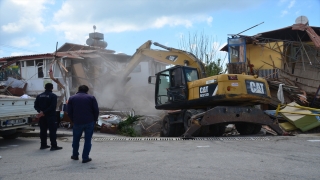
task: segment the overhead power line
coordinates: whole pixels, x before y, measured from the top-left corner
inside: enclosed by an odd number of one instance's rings
[[[31,50],[17,47],[13,46],[0,43],[0,46],[7,48],[16,49],[17,50],[31,52],[39,52],[37,51]]]

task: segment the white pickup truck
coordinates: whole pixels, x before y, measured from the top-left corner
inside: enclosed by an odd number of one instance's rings
[[[31,127],[30,128],[31,121],[32,123],[32,118],[34,118],[37,113],[34,108],[34,104],[35,98],[32,97],[24,98],[14,96],[0,95],[0,136],[4,138],[5,139],[14,139],[18,137],[23,132],[27,132],[35,129]]]

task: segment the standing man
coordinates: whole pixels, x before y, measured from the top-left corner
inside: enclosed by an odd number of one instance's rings
[[[49,130],[51,145],[51,151],[57,150],[61,150],[63,148],[57,146],[57,142],[56,140],[57,136],[56,133],[58,125],[57,122],[56,111],[57,101],[57,97],[53,92],[52,94],[53,85],[52,83],[48,83],[46,84],[45,85],[45,92],[42,93],[37,96],[34,105],[35,110],[39,113],[37,116],[39,118],[40,131],[40,135],[41,145],[40,149],[43,149],[50,148],[47,144],[47,132],[48,128]]]
[[[80,85],[77,93],[69,98],[67,107],[68,115],[73,123],[73,141],[72,145],[73,149],[73,153],[71,159],[75,160],[79,160],[79,142],[83,132],[84,132],[85,136],[85,140],[82,155],[82,163],[86,163],[92,160],[89,155],[91,148],[91,140],[95,124],[98,118],[99,113],[98,104],[94,96],[86,94],[90,89],[85,85]]]

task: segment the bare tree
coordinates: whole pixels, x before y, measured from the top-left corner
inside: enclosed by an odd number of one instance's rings
[[[207,35],[203,32],[199,33],[195,32],[197,33],[192,34],[190,33],[189,32],[187,40],[183,35],[179,43],[179,48],[189,52],[193,54],[205,64],[206,72],[207,76],[217,75],[217,74],[221,73],[225,70],[222,66],[223,62],[222,62],[220,57],[217,57],[217,51],[219,51],[219,45],[220,43],[215,42],[213,37]]]

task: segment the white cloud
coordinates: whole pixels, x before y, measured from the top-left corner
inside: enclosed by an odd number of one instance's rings
[[[288,14],[288,11],[287,10],[283,10],[281,13],[281,17],[286,16],[284,15]]]
[[[288,7],[288,9],[292,8],[294,6],[295,2],[295,0],[291,0],[293,1],[290,1],[290,3]]]
[[[10,0],[15,4],[25,6],[29,4],[27,3],[31,3],[27,1],[17,0]]]
[[[1,27],[2,31],[6,33],[11,33],[22,32],[28,30],[36,31],[38,32],[42,32],[46,29],[45,28],[43,24],[44,23],[44,19],[42,18],[42,14],[45,9],[45,8],[44,4],[52,1],[44,0],[38,0],[30,2],[31,1],[16,0],[12,0],[5,3],[4,3],[2,8],[0,9],[6,10],[10,15],[6,17],[7,22],[4,23]],[[14,12],[13,16],[11,16],[13,13],[11,12]]]
[[[184,37],[184,33],[181,32],[179,33],[178,34],[179,39],[183,39]]]
[[[289,4],[286,9],[285,7],[285,10],[281,11],[281,17],[283,17],[288,14],[290,9],[294,6],[295,2],[295,0],[291,0],[289,3]],[[286,0],[281,0],[281,2],[282,4],[288,1]]]
[[[88,37],[88,32],[92,32],[93,31],[92,26],[94,24],[79,23],[77,24],[61,23],[57,25],[52,25],[52,26],[56,31],[64,33],[63,34],[65,39],[74,43],[81,43],[85,42]]]
[[[38,35],[46,35],[45,33],[50,32],[54,36],[58,36],[58,40],[68,41],[83,44],[86,40],[89,32],[93,31],[92,26],[97,25],[97,32],[105,33],[116,33],[132,31],[140,31],[150,29],[157,29],[165,27],[182,27],[189,28],[194,26],[194,24],[205,23],[211,24],[215,20],[210,16],[214,13],[225,9],[239,12],[247,8],[259,4],[266,0],[260,0],[224,1],[194,0],[177,0],[173,1],[145,0],[95,0],[94,2],[86,0],[65,0],[61,1],[53,0],[0,0],[0,17],[5,17],[0,19],[0,38],[3,43],[18,47],[34,46],[35,39],[39,40]]]
[[[36,38],[28,37],[19,37],[21,38],[16,38],[12,39],[10,44],[15,47],[25,47],[29,46],[30,47],[29,45],[36,40],[34,39]]]
[[[34,52],[13,52],[9,55],[12,56],[18,56],[29,55],[34,54]]]
[[[283,4],[289,0],[281,0],[277,3],[279,4]]]
[[[192,21],[190,20],[179,17],[172,17],[165,16],[155,19],[154,23],[150,25],[152,26],[150,27],[161,28],[167,25],[171,26],[175,26],[182,25],[186,27],[191,27],[192,25]],[[147,28],[146,26],[145,28]]]
[[[94,22],[95,21],[82,21],[77,23],[69,21],[61,21],[58,17],[62,18],[62,13],[55,16],[55,21],[58,21],[58,23],[51,26],[59,32],[63,32],[66,39],[75,42],[83,42],[84,39],[88,32],[92,32],[92,26],[96,24],[97,32],[107,33],[114,32],[118,33],[128,31],[139,31],[151,28],[155,28],[156,29],[161,28],[165,26],[177,26],[181,25],[187,28],[192,26],[193,22],[196,18],[198,21],[205,20],[200,17],[196,17],[192,19],[187,19],[180,17],[171,16],[167,16],[155,17],[154,19],[150,19],[146,18],[146,21],[137,21],[139,22],[130,21],[125,18],[122,20],[118,20],[110,18],[105,19]],[[69,11],[73,11],[72,9]]]
[[[212,49],[216,49],[215,50],[219,48],[220,44],[219,42],[213,42],[212,47]]]
[[[192,27],[194,23],[205,22],[212,23],[213,18],[206,15],[211,12],[223,9],[230,9],[237,10],[260,3],[262,0],[258,0],[253,3],[251,0],[244,0],[240,2],[232,2],[212,1],[202,0],[200,3],[199,0],[187,0],[189,1],[179,0],[171,1],[169,6],[168,1],[150,0],[124,0],[120,1],[110,0],[96,0],[94,4],[90,1],[81,1],[81,2],[74,0],[65,0],[60,10],[55,13],[53,18],[54,22],[53,27],[64,34],[69,35],[69,32],[73,32],[73,37],[65,37],[69,39],[79,38],[85,34],[92,31],[92,25],[96,25],[98,32],[106,33],[111,32],[139,31],[147,29],[156,29],[168,26],[172,27],[179,26],[183,26],[187,28]]]
[[[68,17],[72,17],[74,14],[75,9],[74,8],[70,3],[66,2],[64,2],[60,10],[54,14],[53,20],[60,22],[59,21],[61,22],[62,19]]]
[[[212,24],[213,18],[211,16],[207,18],[207,23],[210,27]]]
[[[21,26],[16,23],[9,23],[6,25],[1,26],[1,27],[4,32],[11,33],[19,32],[21,30]]]

